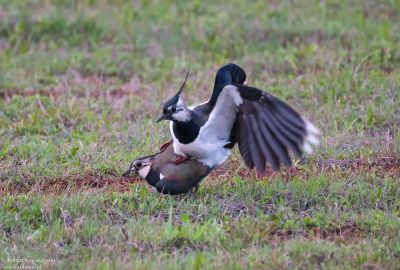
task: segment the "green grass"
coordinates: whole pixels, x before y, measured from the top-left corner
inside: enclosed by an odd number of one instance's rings
[[[400,110],[400,2],[396,0],[310,1],[233,1],[229,4],[210,1],[109,1],[101,0],[71,1],[0,1],[0,239],[2,268],[19,264],[6,261],[11,258],[54,258],[56,263],[39,263],[43,268],[146,269],[310,269],[317,268],[340,269],[396,269],[400,264]],[[322,143],[314,155],[296,169],[261,179],[243,175],[246,170],[237,149],[222,170],[204,181],[197,195],[172,197],[149,192],[146,183],[132,183],[128,192],[120,193],[121,188],[103,187],[104,182],[113,187],[123,180],[119,176],[134,158],[155,151],[169,136],[167,124],[155,124],[164,100],[178,89],[190,64],[191,72],[184,94],[189,103],[202,102],[209,97],[216,70],[230,60],[237,63],[247,70],[249,84],[268,91],[285,100],[307,116],[323,131]]]

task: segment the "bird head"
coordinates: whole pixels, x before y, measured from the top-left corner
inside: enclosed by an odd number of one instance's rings
[[[190,68],[188,70],[184,81],[177,93],[174,96],[164,103],[163,108],[163,113],[159,119],[156,121],[158,122],[162,120],[167,120],[181,122],[186,122],[190,120],[190,110],[185,104],[182,98],[181,97],[181,93],[184,87],[189,74]]]
[[[134,160],[131,164],[129,169],[124,173],[122,175],[123,177],[127,176],[132,172],[138,175],[143,178],[146,178],[151,168],[151,163],[153,156],[145,156],[147,157],[138,158]]]

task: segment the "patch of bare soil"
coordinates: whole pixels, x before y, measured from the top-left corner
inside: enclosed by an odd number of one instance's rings
[[[79,98],[92,98],[97,99],[101,97],[105,98],[106,100],[119,99],[129,95],[141,95],[139,89],[148,88],[142,85],[138,77],[134,76],[131,80],[120,86],[116,87],[113,85],[118,85],[114,77],[111,77],[99,75],[84,75],[77,72],[71,72],[68,74],[60,77],[57,85],[53,87],[45,89],[37,89],[30,87],[23,89],[13,89],[0,91],[0,99],[10,100],[14,96],[21,96],[25,97],[29,96],[38,95],[57,98],[61,96],[72,92],[73,95]]]
[[[242,178],[256,179],[275,178],[275,177],[289,181],[295,176],[300,176],[306,178],[317,171],[327,173],[338,173],[342,175],[351,174],[359,174],[365,172],[374,172],[383,176],[400,177],[400,157],[375,157],[373,158],[334,159],[322,160],[318,160],[315,164],[311,164],[311,167],[295,166],[288,168],[283,168],[278,172],[274,171],[268,166],[264,174],[259,174],[254,170],[250,170],[239,160],[231,160],[213,170],[210,174],[209,179],[214,180],[222,178],[220,177],[229,178],[238,175]]]
[[[358,225],[353,222],[353,223],[346,224],[335,228],[324,229],[317,227],[308,232],[304,231],[299,232],[295,232],[287,230],[277,230],[272,233],[268,243],[272,244],[279,244],[279,243],[297,238],[308,240],[315,240],[319,239],[336,242],[355,242],[360,240],[364,238],[364,233]]]
[[[329,170],[355,173],[370,172],[381,174],[383,176],[389,176],[396,177],[400,176],[400,157],[377,157],[373,158],[359,158],[338,160],[336,159],[326,160],[322,160],[317,162],[317,166],[324,169]]]
[[[31,193],[36,194],[51,194],[56,195],[63,194],[67,192],[75,193],[80,191],[89,192],[109,192],[113,191],[122,193],[130,190],[130,185],[143,180],[137,177],[99,177],[88,175],[80,178],[68,179],[57,179],[53,181],[48,181],[44,183],[39,182],[27,187],[15,186],[6,186],[4,182],[0,184],[0,195],[10,195],[27,194]]]

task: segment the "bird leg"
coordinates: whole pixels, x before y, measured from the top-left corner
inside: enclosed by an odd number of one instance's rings
[[[181,156],[177,155],[175,161],[173,161],[173,164],[177,165],[186,161],[187,159],[188,161],[188,158]]]
[[[188,193],[190,196],[194,196],[196,195],[198,190],[199,190],[199,184],[197,184],[193,187],[192,187]]]
[[[160,150],[160,152],[164,151],[173,141],[174,140],[169,140],[171,141],[168,141],[161,145]]]

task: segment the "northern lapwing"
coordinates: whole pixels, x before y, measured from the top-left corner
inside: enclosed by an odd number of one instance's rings
[[[237,143],[241,154],[248,168],[254,168],[261,173],[265,171],[267,161],[274,170],[279,170],[282,162],[285,166],[291,166],[292,162],[289,154],[290,150],[297,158],[302,158],[304,153],[312,153],[312,145],[318,145],[320,132],[311,122],[297,112],[287,104],[271,94],[254,87],[243,85],[246,79],[246,74],[242,68],[235,64],[231,63],[220,68],[216,75],[213,92],[210,99],[205,103],[188,108],[182,98],[181,94],[188,76],[187,74],[184,82],[178,92],[164,104],[162,116],[158,120],[170,120],[170,130],[173,140],[173,146],[176,154],[185,158],[198,160],[206,166],[213,168],[226,160],[230,153],[230,149]]]
[[[152,186],[156,188],[160,193],[173,195],[187,193],[193,191],[197,191],[199,184],[203,178],[205,178],[212,169],[199,161],[188,159],[175,165],[175,162],[177,156],[174,152],[172,143],[164,144],[159,152],[155,154],[139,158],[138,158],[131,163],[130,168],[121,176],[127,176],[132,172],[138,175],[145,180]]]

